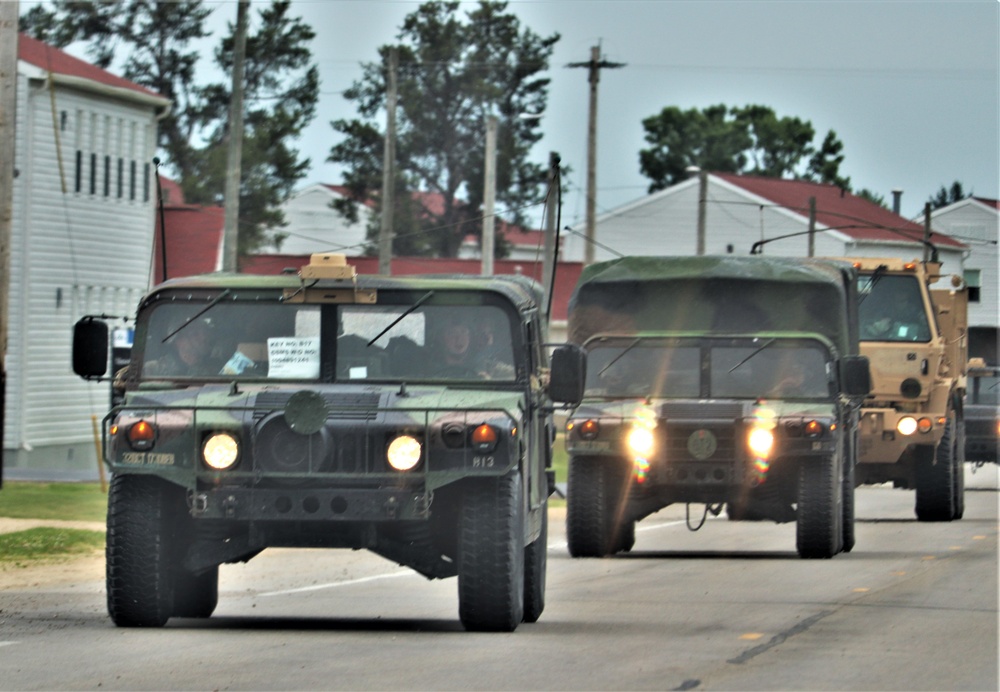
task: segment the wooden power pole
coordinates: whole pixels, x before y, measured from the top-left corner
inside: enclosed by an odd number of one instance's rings
[[[378,273],[384,275],[391,275],[392,246],[394,231],[395,153],[396,133],[397,83],[398,55],[398,48],[390,47],[387,80],[386,106],[387,112],[387,125],[384,146],[382,189],[382,199],[378,248],[379,252]]]
[[[229,119],[229,137],[224,200],[223,269],[228,272],[238,272],[239,195],[240,197],[243,127],[244,62],[246,47],[247,19],[249,0],[239,0],[238,7],[236,33],[234,39],[234,58],[232,78],[232,94]]]
[[[601,68],[617,68],[624,67],[626,63],[615,63],[600,59],[600,45],[591,48],[591,58],[588,62],[570,63],[566,67],[577,68],[588,68],[589,74],[590,95],[588,123],[587,160],[586,226],[585,235],[584,266],[594,263],[596,200],[596,153],[597,111],[597,87],[599,80],[599,76]]]

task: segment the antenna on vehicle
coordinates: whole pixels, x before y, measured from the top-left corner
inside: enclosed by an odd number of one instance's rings
[[[160,217],[161,262],[162,270],[162,280],[166,281],[168,277],[167,274],[167,255],[165,225],[164,200],[159,173],[160,159],[154,156],[153,160],[157,185],[157,192]]]

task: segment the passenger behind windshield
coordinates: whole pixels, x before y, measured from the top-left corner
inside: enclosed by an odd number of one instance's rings
[[[178,322],[168,333],[173,334],[164,341],[166,349],[160,357],[146,363],[143,372],[149,376],[188,376],[193,377],[217,375],[221,367],[220,360],[212,357],[213,337],[211,326],[205,320],[197,319],[189,323]]]
[[[908,276],[883,276],[874,281],[867,277],[859,278],[859,318],[861,339],[873,341],[909,342],[930,340],[930,331],[917,278]]]

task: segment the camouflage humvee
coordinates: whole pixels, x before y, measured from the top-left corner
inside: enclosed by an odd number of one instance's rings
[[[726,507],[730,520],[796,521],[796,547],[801,557],[827,558],[854,547],[854,474],[858,411],[869,384],[868,362],[859,353],[855,270],[846,262],[727,256],[721,257],[627,257],[586,267],[570,302],[568,339],[588,352],[585,398],[570,414],[565,432],[569,463],[567,530],[569,552],[575,557],[603,556],[632,548],[636,521],[673,503],[704,504],[702,520]]]
[[[171,617],[209,617],[218,602],[218,565],[249,560],[269,546],[367,549],[431,578],[458,577],[460,619],[467,629],[508,631],[539,618],[544,605],[548,497],[554,487],[551,459],[553,401],[572,402],[580,397],[584,363],[581,352],[565,346],[554,351],[552,368],[543,344],[537,285],[519,277],[398,278],[355,275],[341,260],[315,257],[298,277],[219,274],[168,281],[147,294],[137,310],[133,359],[120,378],[125,400],[103,420],[105,460],[113,472],[108,508],[107,587],[109,615],[118,626],[161,626]],[[73,367],[85,378],[105,372],[107,326],[87,317],[77,326]],[[453,358],[456,343],[466,351],[463,364]]]

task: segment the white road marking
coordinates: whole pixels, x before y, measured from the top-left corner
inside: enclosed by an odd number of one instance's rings
[[[377,575],[339,582],[334,582],[290,589],[262,593],[257,596],[265,597],[294,594],[353,585],[385,579],[389,578],[415,574],[413,571],[402,571]]]

